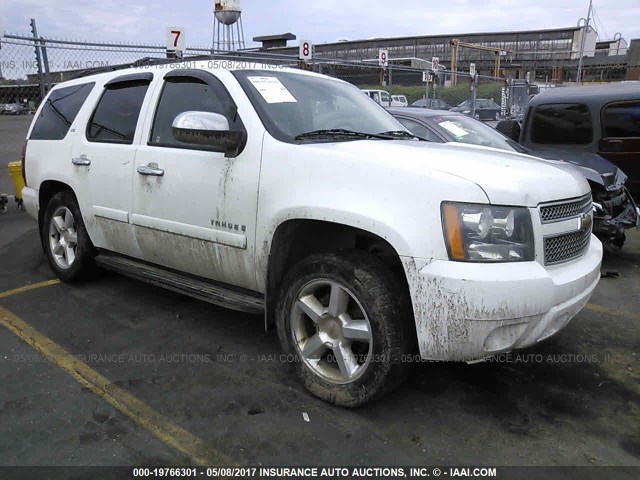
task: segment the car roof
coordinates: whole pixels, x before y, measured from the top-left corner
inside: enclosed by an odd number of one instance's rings
[[[588,103],[598,103],[602,104],[617,100],[629,100],[640,99],[640,82],[630,82],[628,83],[567,87],[546,89],[531,99],[530,105],[534,106],[546,103],[556,102],[557,103],[575,102]]]
[[[412,117],[419,118],[428,118],[437,116],[448,115],[452,116],[455,115],[459,115],[459,114],[445,110],[440,110],[430,109],[422,107],[409,107],[395,108],[391,107],[386,109],[389,113],[396,114],[401,114]]]
[[[273,65],[249,62],[235,62],[229,61],[229,66],[224,66],[225,61],[216,62],[211,60],[191,60],[187,58],[180,61],[175,61],[148,65],[144,65],[137,67],[133,66],[124,68],[98,69],[94,72],[88,71],[69,80],[60,83],[54,86],[52,90],[93,81],[106,81],[116,77],[149,72],[159,74],[163,77],[165,73],[180,69],[189,70],[200,70],[209,72],[236,71],[252,70],[265,72],[274,71]],[[307,76],[318,76],[344,83],[344,81],[336,78],[323,75],[313,72],[290,67],[278,67],[277,71],[302,75]],[[250,67],[245,67],[248,63]]]

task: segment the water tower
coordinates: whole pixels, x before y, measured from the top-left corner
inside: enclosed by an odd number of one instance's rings
[[[241,13],[240,0],[214,0],[213,51],[235,51],[245,48],[244,36]]]

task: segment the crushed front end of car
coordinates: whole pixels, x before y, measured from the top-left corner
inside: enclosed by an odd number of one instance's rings
[[[640,210],[637,206],[632,196],[625,186],[627,175],[610,161],[594,153],[570,150],[551,150],[529,151],[530,154],[550,160],[562,161],[575,167],[585,176],[591,186],[594,210],[594,221],[593,232],[603,243],[621,248],[624,244],[626,239],[625,230],[632,228],[640,228]]]

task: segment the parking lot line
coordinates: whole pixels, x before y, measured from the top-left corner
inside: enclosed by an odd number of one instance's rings
[[[595,304],[587,304],[585,308],[591,311],[601,313],[605,313],[611,315],[623,317],[633,320],[640,321],[640,315],[635,313],[618,310],[612,309],[601,305]]]
[[[6,298],[15,295],[37,289],[58,284],[61,283],[60,280],[55,279],[34,284],[28,285],[15,289],[3,292],[0,293],[0,299]]]
[[[0,305],[0,324],[35,349],[49,358],[81,384],[106,401],[118,410],[152,433],[164,443],[189,456],[193,462],[199,465],[234,466],[235,462],[191,433],[176,425],[170,420],[123,389],[113,384],[107,379],[68,352],[63,348],[5,308]]]

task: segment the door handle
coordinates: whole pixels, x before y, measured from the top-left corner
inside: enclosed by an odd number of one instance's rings
[[[80,155],[82,156],[76,158],[72,158],[72,164],[78,166],[90,166],[91,164],[91,160],[86,157],[86,155]]]
[[[151,162],[149,165],[143,166],[138,167],[137,171],[140,175],[151,176],[158,176],[160,177],[164,175],[164,170],[159,168],[157,164]]]

